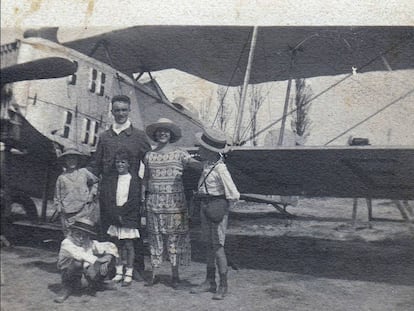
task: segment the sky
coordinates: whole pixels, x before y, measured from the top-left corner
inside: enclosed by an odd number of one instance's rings
[[[412,25],[414,21],[413,13],[414,3],[410,0],[367,0],[363,1],[347,0],[333,0],[329,1],[319,0],[298,1],[286,0],[200,0],[196,1],[190,0],[117,0],[18,0],[1,0],[1,28],[11,28],[41,27],[49,25],[56,25],[70,27],[124,27],[128,25],[173,25],[182,24],[205,25],[219,24],[224,25],[296,25]]]
[[[321,94],[331,86],[343,79],[345,75],[312,78],[305,80],[313,97],[317,97],[311,104],[309,110],[309,117],[312,123],[306,145],[323,145],[380,110],[385,109],[354,129],[335,140],[329,145],[343,145],[347,143],[350,136],[369,138],[372,145],[414,145],[414,94],[404,97],[408,93],[414,89],[414,69],[388,72],[372,72],[351,76],[328,91]],[[170,100],[181,96],[186,97],[192,106],[202,110],[201,106],[206,106],[211,100],[209,119],[210,125],[216,114],[218,105],[217,94],[218,86],[185,73],[179,73],[175,70],[166,70],[153,75]],[[258,116],[259,129],[279,120],[282,114],[287,85],[287,81],[263,83],[258,85],[265,100],[259,111]],[[236,88],[228,88],[225,102],[231,112],[230,122],[227,132],[231,135],[234,131],[235,113],[237,109],[235,101]],[[250,112],[246,107],[244,125],[249,124]],[[258,137],[259,144],[263,144],[268,130]],[[276,130],[280,129],[281,122],[277,122],[271,129]],[[286,121],[286,129],[290,129],[291,117]],[[180,78],[176,79],[178,73]]]
[[[364,1],[316,1],[267,0],[197,1],[181,0],[178,5],[176,1],[152,1],[64,0],[58,2],[50,0],[1,0],[1,42],[8,42],[21,35],[24,29],[48,26],[60,26],[59,40],[63,42],[89,36],[104,31],[136,25],[176,25],[181,24],[204,25],[414,25],[414,2],[410,0]],[[313,102],[310,109],[312,124],[307,144],[312,145],[324,144],[401,96],[413,88],[414,71],[406,71],[359,74],[348,79]],[[372,144],[405,144],[414,145],[413,131],[414,99],[411,94],[355,129],[337,139],[332,144],[345,144],[350,135],[358,137],[370,137]],[[165,70],[153,74],[170,100],[184,96],[191,105],[200,111],[206,110],[210,111],[210,123],[217,110],[217,85],[176,70]],[[286,81],[261,84],[260,87],[266,98],[258,114],[259,126],[263,127],[281,117],[286,88]],[[317,95],[342,77],[319,77],[306,80],[313,94]],[[233,132],[236,107],[234,98],[235,88],[228,88],[226,101],[231,113],[228,129],[229,135]],[[248,124],[249,112],[247,108],[245,124]],[[264,140],[265,132],[259,139],[261,144]],[[273,129],[281,127],[279,121]],[[286,128],[291,128],[289,119]]]

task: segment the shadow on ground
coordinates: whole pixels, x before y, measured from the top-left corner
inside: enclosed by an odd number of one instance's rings
[[[285,222],[286,220],[305,221],[312,221],[335,222],[349,222],[349,218],[339,217],[329,217],[307,216],[303,216],[291,214],[292,215],[284,215],[280,213],[275,211],[276,212],[260,212],[250,213],[234,212],[230,212],[230,221],[234,221],[236,220],[241,221],[245,220],[260,219],[264,218],[267,219],[272,219],[276,221]]]
[[[226,239],[226,252],[230,261],[240,269],[270,270],[326,278],[377,282],[413,286],[414,282],[414,241],[400,240],[393,240],[377,242],[328,240],[305,237],[276,237],[229,235]],[[205,248],[204,244],[195,241],[192,245],[192,260],[199,262],[205,262],[204,252]]]
[[[49,273],[59,273],[59,271],[57,268],[57,262],[47,262],[39,260],[35,260],[37,261],[33,261],[26,263],[24,263],[23,266],[30,267],[35,267],[40,269]]]
[[[400,237],[392,239],[372,242],[368,242],[361,240],[342,241],[304,237],[280,236],[279,237],[235,235],[228,235],[226,242],[226,251],[231,262],[240,269],[269,270],[325,278],[390,283],[388,284],[414,286],[414,241],[408,237]],[[41,243],[35,241],[42,241],[45,237],[38,236],[29,239],[25,234],[26,240],[19,240],[18,245],[34,247],[35,254],[31,251],[15,250],[22,257],[40,256],[40,260],[34,261],[26,264],[34,266],[51,273],[56,273],[56,267],[54,262],[50,262],[50,258],[44,261],[42,257],[42,249],[46,249],[57,253],[59,248],[59,242]],[[192,260],[198,262],[205,262],[205,245],[200,242],[199,230],[195,228],[192,232]],[[164,283],[170,282],[166,277]],[[46,238],[50,237],[50,233]]]

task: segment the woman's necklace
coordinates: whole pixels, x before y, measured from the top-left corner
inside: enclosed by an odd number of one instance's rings
[[[169,144],[162,144],[164,145],[159,145],[152,151],[163,154],[173,151],[175,149]]]

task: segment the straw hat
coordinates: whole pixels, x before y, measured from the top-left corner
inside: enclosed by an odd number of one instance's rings
[[[225,133],[219,130],[214,129],[210,128],[206,128],[203,133],[198,133],[195,135],[200,145],[209,150],[219,153],[224,153],[228,151],[227,141]]]
[[[181,138],[182,134],[181,133],[181,129],[171,120],[167,118],[161,118],[156,122],[151,124],[146,127],[146,133],[152,140],[156,141],[155,132],[156,134],[157,129],[162,128],[170,130],[171,134],[170,142],[172,143],[177,141]]]
[[[86,218],[80,218],[76,220],[75,223],[70,226],[70,229],[76,229],[81,231],[86,232],[93,235],[96,235],[95,227],[93,222],[90,220]]]

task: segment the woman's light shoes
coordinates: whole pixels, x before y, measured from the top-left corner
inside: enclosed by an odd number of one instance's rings
[[[116,274],[114,278],[112,278],[112,282],[118,283],[122,281],[123,279],[123,265],[117,265],[116,268]]]
[[[126,275],[123,281],[121,286],[123,287],[127,287],[131,285],[132,283],[132,275],[130,276]]]
[[[112,282],[118,283],[122,281],[123,279],[123,275],[121,274],[116,274],[116,275],[113,279],[112,277]]]
[[[122,283],[122,287],[126,287],[131,285],[132,281],[133,272],[133,268],[126,268],[125,276],[123,281]]]

